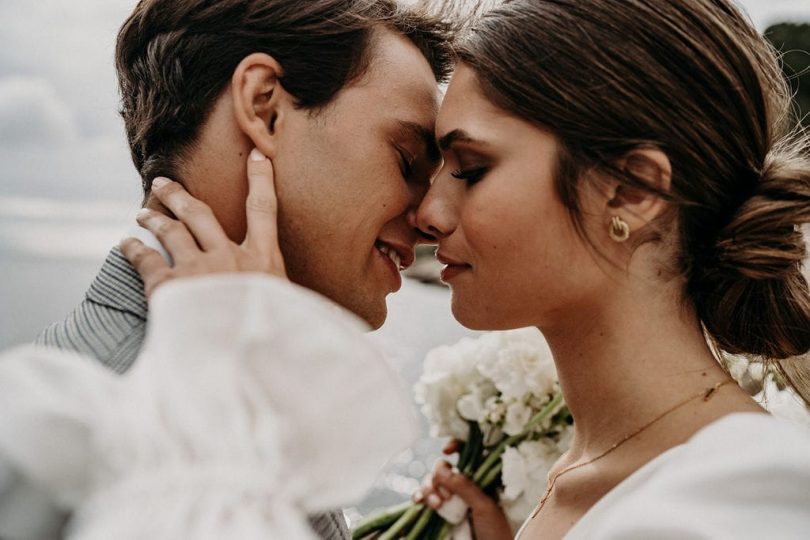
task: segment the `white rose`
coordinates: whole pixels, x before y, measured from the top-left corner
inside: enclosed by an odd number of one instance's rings
[[[426,357],[422,376],[414,388],[416,400],[422,407],[422,411],[430,424],[431,434],[438,437],[445,436],[466,440],[470,434],[467,422],[459,413],[459,400],[471,393],[475,394],[461,405],[467,413],[473,413],[476,406],[474,399],[482,402],[497,391],[492,383],[481,374],[477,367],[480,348],[476,339],[464,338],[454,345],[438,347],[430,351]],[[468,420],[479,421],[479,416],[469,416]]]
[[[772,377],[768,377],[764,384],[763,390],[753,398],[761,403],[765,408],[775,416],[805,426],[810,426],[810,412],[799,395],[789,386],[780,391]]]
[[[485,403],[486,417],[487,421],[491,423],[496,424],[501,422],[506,412],[506,406],[498,397],[494,396],[488,399]]]
[[[484,410],[484,405],[478,396],[474,393],[470,393],[461,397],[458,401],[457,406],[459,415],[466,420],[478,422]]]
[[[507,405],[503,429],[504,433],[511,436],[521,433],[532,416],[532,409],[520,402],[515,401]]]
[[[548,471],[561,454],[558,445],[549,439],[541,439],[537,441],[525,441],[517,447],[508,447],[502,457],[503,468],[502,473],[503,488],[501,504],[512,524],[517,527],[525,520],[544,494],[548,479]]]
[[[527,394],[542,395],[553,392],[556,382],[556,373],[550,351],[544,339],[536,328],[526,328],[504,332],[494,332],[488,335],[486,348],[496,352],[483,356],[478,368],[484,376],[491,379],[504,398],[524,399]]]
[[[756,381],[762,381],[765,376],[765,365],[761,362],[750,362],[748,365],[748,372],[752,378]]]
[[[528,478],[526,470],[526,463],[524,458],[516,447],[507,447],[504,452],[501,458],[503,464],[501,476],[504,487],[504,491],[503,496],[505,500],[513,501],[520,497],[524,492]]]

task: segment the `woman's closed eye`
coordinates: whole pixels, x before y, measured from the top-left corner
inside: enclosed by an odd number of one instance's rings
[[[469,185],[472,185],[480,181],[487,172],[487,167],[482,166],[478,167],[460,168],[451,172],[451,176],[458,179],[463,180]]]

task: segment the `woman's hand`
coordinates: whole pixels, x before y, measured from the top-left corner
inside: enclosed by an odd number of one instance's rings
[[[137,218],[139,224],[152,232],[172,257],[174,264],[171,268],[159,253],[133,238],[124,239],[120,246],[123,253],[143,278],[147,298],[161,284],[176,278],[225,272],[263,272],[286,279],[285,263],[278,244],[277,215],[277,203],[272,162],[255,148],[249,156],[247,167],[249,192],[246,203],[247,231],[244,242],[239,246],[229,239],[209,207],[189,194],[181,185],[164,178],[156,178],[152,185],[152,194],[179,219],[174,219],[152,210],[142,209]]]
[[[513,540],[513,533],[509,522],[501,508],[467,477],[453,469],[446,461],[441,460],[437,463],[431,476],[423,487],[414,494],[413,498],[414,502],[424,503],[437,511],[444,503],[454,495],[460,497],[469,507],[473,529],[477,540]],[[444,453],[450,448],[449,444]]]

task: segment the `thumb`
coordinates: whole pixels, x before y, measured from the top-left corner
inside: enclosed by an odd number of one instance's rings
[[[498,511],[497,504],[480,489],[473,481],[463,474],[453,472],[444,478],[437,479],[437,483],[458,496],[469,506],[473,513],[487,513],[494,510]]]

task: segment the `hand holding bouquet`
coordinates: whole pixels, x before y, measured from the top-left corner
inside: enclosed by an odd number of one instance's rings
[[[543,493],[549,468],[569,445],[571,418],[563,403],[551,354],[539,331],[530,328],[504,332],[492,332],[475,339],[465,338],[455,345],[439,347],[427,355],[423,376],[416,386],[416,398],[431,426],[431,434],[438,437],[447,436],[458,441],[459,456],[456,468],[501,506],[514,526],[526,518]],[[468,507],[457,497],[453,497],[437,512],[422,504],[408,503],[365,519],[354,528],[353,539],[442,539],[461,532],[466,521]]]

